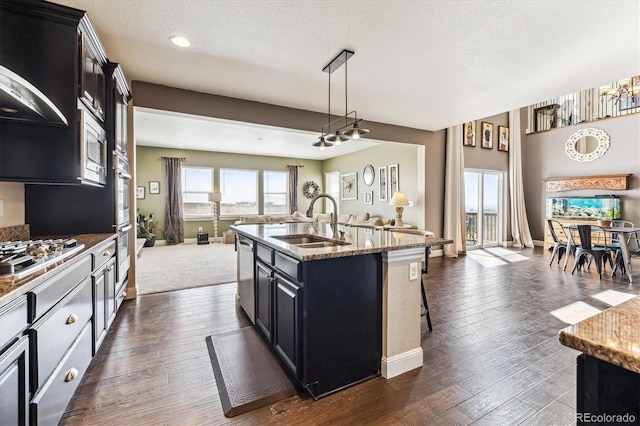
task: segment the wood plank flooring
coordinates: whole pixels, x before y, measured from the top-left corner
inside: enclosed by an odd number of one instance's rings
[[[559,265],[548,266],[549,252],[536,248],[520,250],[512,249],[497,252],[518,253],[528,258],[517,262],[517,256],[499,266],[484,267],[470,256],[431,259],[427,283],[427,292],[434,328],[430,334],[423,319],[424,367],[389,380],[376,378],[316,401],[302,394],[233,418],[224,417],[205,341],[205,336],[246,326],[251,323],[235,306],[235,283],[141,296],[136,301],[125,301],[99,353],[84,378],[61,423],[67,425],[211,425],[223,424],[254,425],[272,424],[285,425],[467,425],[567,425],[575,423],[575,358],[578,352],[560,345],[556,333],[567,324],[549,313],[579,300],[601,310],[610,306],[592,296],[608,290],[640,295],[640,283],[630,285],[626,279],[605,277],[598,281],[594,266],[591,271],[564,272]],[[640,263],[635,256],[633,266],[640,271]],[[483,255],[497,257],[495,253],[475,251]]]

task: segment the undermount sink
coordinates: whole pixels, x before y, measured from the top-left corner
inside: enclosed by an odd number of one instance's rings
[[[288,244],[301,248],[314,248],[329,247],[343,245],[349,245],[349,242],[330,239],[308,234],[310,235],[289,235],[273,236],[271,237],[282,241]]]

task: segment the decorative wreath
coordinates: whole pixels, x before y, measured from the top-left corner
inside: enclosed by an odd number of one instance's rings
[[[313,181],[307,181],[303,186],[303,193],[306,198],[310,199],[314,197],[320,193],[320,188],[318,184]]]

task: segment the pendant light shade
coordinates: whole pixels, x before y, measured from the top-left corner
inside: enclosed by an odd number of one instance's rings
[[[344,132],[344,135],[352,139],[360,139],[360,137],[369,133],[369,130],[364,128],[359,128],[358,124],[356,121],[351,129]]]
[[[359,139],[370,131],[367,129],[359,128],[358,123],[363,119],[358,119],[356,111],[348,112],[347,65],[347,61],[354,55],[354,51],[344,50],[323,68],[323,72],[327,72],[329,76],[328,105],[328,111],[327,115],[329,122],[322,127],[320,140],[312,145],[318,147],[322,150],[335,144],[337,146],[346,141],[353,139]],[[345,113],[343,116],[331,121],[331,74],[344,64],[345,66]],[[338,126],[336,129],[334,125]],[[345,132],[343,130],[348,128]]]
[[[330,147],[333,146],[333,143],[329,142],[326,141],[324,137],[320,137],[318,142],[316,142],[311,146],[318,147],[319,147],[321,151],[325,150],[326,147]]]
[[[339,131],[334,132],[336,133],[330,135],[326,137],[326,141],[333,142],[335,142],[335,145],[339,145],[343,142],[349,140],[349,137]]]

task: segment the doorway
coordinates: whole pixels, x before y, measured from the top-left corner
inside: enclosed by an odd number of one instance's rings
[[[487,170],[465,169],[465,210],[466,240],[467,248],[471,249],[498,246],[503,239],[504,229],[504,190],[505,172]]]

